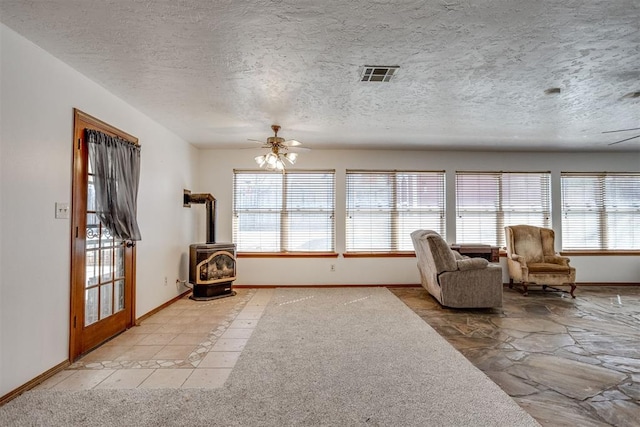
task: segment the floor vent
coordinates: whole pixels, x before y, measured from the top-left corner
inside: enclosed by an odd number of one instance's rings
[[[362,72],[361,81],[366,82],[389,82],[394,75],[399,66],[367,66],[365,65]]]

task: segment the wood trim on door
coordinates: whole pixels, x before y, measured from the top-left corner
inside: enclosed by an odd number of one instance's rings
[[[84,309],[85,251],[85,239],[82,237],[86,228],[86,214],[88,177],[87,172],[88,152],[86,144],[82,142],[84,138],[84,132],[86,128],[97,130],[112,136],[116,136],[137,144],[137,138],[79,110],[74,108],[73,153],[71,221],[70,310],[70,321],[69,358],[70,362],[74,361],[82,354],[103,342],[104,338],[93,336],[90,330],[83,342]],[[130,286],[125,286],[126,295],[124,299],[130,301],[125,306],[125,315],[126,328],[133,326],[135,321],[135,246],[125,250],[130,251],[125,258],[125,270],[129,278]],[[120,332],[122,328],[109,325],[106,321],[106,333],[112,336]]]

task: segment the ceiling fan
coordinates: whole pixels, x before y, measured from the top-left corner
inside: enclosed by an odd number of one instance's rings
[[[622,132],[640,130],[640,128],[630,128],[628,129],[623,129],[601,132],[604,134]],[[634,136],[620,140],[613,142],[608,144],[609,146],[624,142],[638,138],[640,138],[640,134]]]
[[[270,150],[267,154],[258,156],[254,158],[256,162],[261,168],[263,167],[267,170],[275,170],[284,172],[285,168],[284,158],[293,165],[296,162],[299,152],[308,151],[311,149],[299,147],[302,143],[296,140],[286,140],[282,137],[278,137],[278,133],[280,126],[275,124],[270,127],[274,132],[274,136],[267,138],[266,142],[254,140],[250,140],[263,144],[261,148]]]

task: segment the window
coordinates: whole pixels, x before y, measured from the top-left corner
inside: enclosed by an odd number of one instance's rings
[[[505,246],[504,227],[508,225],[524,224],[550,228],[550,173],[516,172],[456,172],[456,207],[457,211],[456,234],[457,243],[480,243],[501,246]]]
[[[334,171],[297,171],[282,173],[277,173],[262,171],[234,171],[233,238],[239,252],[334,252],[335,219],[334,221],[335,197]]]
[[[413,251],[413,245],[409,234],[417,229],[431,229],[444,236],[445,231],[444,194],[444,172],[378,171],[368,171],[346,170],[346,252],[384,252]]]
[[[561,173],[562,197],[562,246],[564,250],[640,250],[640,173]]]

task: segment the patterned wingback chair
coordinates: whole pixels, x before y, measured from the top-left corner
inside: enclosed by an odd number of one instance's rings
[[[528,295],[528,286],[532,284],[542,285],[544,290],[548,285],[555,286],[571,286],[570,294],[574,298],[576,268],[569,266],[569,258],[561,256],[555,252],[554,239],[554,231],[550,229],[526,225],[505,226],[506,236],[507,262],[510,279],[509,288],[513,287],[514,282],[522,286],[524,295]]]

